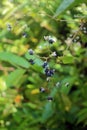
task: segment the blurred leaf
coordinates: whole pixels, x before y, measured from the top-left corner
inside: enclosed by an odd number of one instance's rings
[[[74,63],[74,57],[72,56],[65,56],[58,58],[65,64],[69,64]]]
[[[37,108],[36,104],[34,104],[30,102],[29,101],[28,105],[30,108],[35,109]]]
[[[45,106],[45,108],[43,112],[41,120],[43,121],[41,122],[45,122],[47,120],[53,115],[54,111],[53,102],[55,101],[50,102],[48,101]],[[54,87],[52,91],[51,92],[50,96],[54,98],[54,97],[56,94],[58,89]]]
[[[20,112],[18,113],[19,112],[15,113],[14,112],[13,117],[15,121],[15,122],[20,123],[22,119],[21,114],[20,116]]]
[[[29,63],[26,61],[27,60],[21,57],[16,55],[9,52],[0,52],[0,60],[3,61],[11,63],[12,65],[16,65],[24,68],[29,68]]]
[[[70,92],[72,85],[77,79],[77,77],[75,76],[68,76],[64,78],[61,83],[62,83],[61,92],[67,94]],[[66,86],[67,82],[69,84],[70,85]]]
[[[6,90],[7,86],[6,87],[6,83],[2,77],[0,79],[0,91],[2,91]]]
[[[86,107],[87,107],[87,101],[86,101],[81,104]]]
[[[82,110],[77,114],[78,118],[77,124],[85,120],[87,120],[87,108],[85,108]]]
[[[50,116],[52,116],[54,112],[52,106],[52,102],[48,102],[46,105],[42,115],[42,119],[41,117],[42,122],[44,122],[48,119],[52,117]]]
[[[1,128],[0,126],[0,130],[9,130],[6,128]]]
[[[57,9],[55,14],[54,17],[56,17],[66,10],[75,0],[63,0],[60,5]]]
[[[39,90],[37,89],[35,89],[31,91],[31,94],[35,95],[33,94],[38,94],[39,92]]]
[[[70,8],[68,7],[73,7],[72,8],[81,3],[85,3],[83,2],[87,3],[87,0],[78,0],[80,1],[76,0],[63,0],[60,5],[57,9],[54,15],[54,18],[58,16],[66,10]],[[71,6],[71,5],[72,5],[73,6]]]
[[[21,79],[22,78],[24,73],[25,73],[25,70],[21,69],[18,69],[14,71],[9,74],[6,79],[6,83],[8,87],[13,86],[19,85],[21,83],[19,83]]]

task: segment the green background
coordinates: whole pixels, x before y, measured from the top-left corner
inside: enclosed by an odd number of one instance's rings
[[[87,34],[80,30],[83,25],[87,29],[87,0],[23,0],[1,0],[0,3],[0,130],[70,130],[82,130],[87,129]],[[49,82],[47,82],[47,78],[44,72],[42,65],[46,59],[50,67],[51,68],[55,69],[55,74],[51,77]],[[44,40],[44,36],[51,36],[57,40],[51,45],[48,40]],[[30,56],[28,50],[32,48],[35,54]],[[42,93],[38,90],[42,87],[45,88],[45,93]],[[35,63],[34,65],[30,65],[29,59],[33,59]],[[51,57],[53,52],[57,52],[57,57]],[[47,100],[49,96],[54,99],[51,101]],[[74,41],[78,35],[80,39],[76,41]],[[70,37],[71,33],[74,36]]]

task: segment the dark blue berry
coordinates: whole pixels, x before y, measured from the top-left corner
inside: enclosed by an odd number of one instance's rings
[[[25,39],[27,36],[28,36],[26,32],[23,32],[22,35]]]
[[[48,63],[45,61],[42,66],[43,68],[47,67]]]
[[[50,70],[51,75],[54,75],[55,70],[53,69]]]
[[[54,75],[55,70],[53,69],[46,68],[45,71],[46,76],[50,77]]]
[[[45,72],[46,74],[49,70],[49,68],[45,68]]]
[[[46,68],[45,71],[45,73],[47,77],[51,77],[50,69],[48,68]]]
[[[33,55],[34,53],[32,49],[28,49],[30,50],[28,51],[30,55]]]
[[[29,61],[31,65],[32,63],[32,65],[36,63],[33,61],[35,60],[31,59]]]
[[[46,71],[46,76],[51,77],[52,76],[49,70],[47,73]]]
[[[52,38],[49,38],[48,42],[51,44],[52,44],[56,41]]]
[[[45,92],[45,88],[41,87],[40,86],[40,90],[39,88],[40,92],[44,93]]]
[[[48,41],[51,45],[52,44],[57,41],[55,40],[57,39],[50,37],[52,36],[44,36],[44,40]]]
[[[53,101],[53,97],[49,96],[47,98],[48,101]]]

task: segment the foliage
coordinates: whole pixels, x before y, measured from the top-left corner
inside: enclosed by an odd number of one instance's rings
[[[87,127],[87,95],[87,57],[87,4],[86,0],[81,0],[77,1],[73,0],[48,0],[50,1],[44,0],[23,0],[25,1],[17,0],[4,0],[0,2],[0,64],[0,130],[59,130],[66,130],[70,128],[73,130],[81,130]]]

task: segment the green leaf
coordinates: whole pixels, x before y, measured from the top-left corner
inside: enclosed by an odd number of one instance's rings
[[[30,103],[28,103],[28,106],[33,109],[36,109],[37,108],[36,104]]]
[[[83,3],[87,3],[87,0],[78,0],[80,1],[76,0],[63,0],[60,5],[57,9],[55,13],[54,18],[61,14],[62,13],[66,10],[70,8],[71,7],[72,8],[79,4]]]
[[[41,120],[42,118],[42,122],[48,121],[46,120],[49,119],[53,114],[54,113],[53,102],[48,102],[45,106],[42,116]],[[54,97],[56,94],[58,90],[57,88],[53,88],[53,90],[51,92],[50,96]]]
[[[7,128],[0,128],[0,130],[7,130]]]
[[[87,107],[87,101],[86,101],[81,104],[86,107]]]
[[[22,119],[21,114],[20,116],[20,112],[18,113],[17,111],[16,115],[14,112],[13,117],[15,121],[15,122],[20,123]]]
[[[62,93],[67,94],[70,92],[72,85],[76,80],[78,78],[74,75],[75,76],[68,76],[64,78],[61,82],[62,85],[61,90]],[[69,86],[68,87],[64,85],[67,83],[69,83]]]
[[[63,1],[56,11],[55,15],[53,16],[56,17],[68,8],[75,0],[63,0]]]
[[[14,71],[9,74],[6,79],[6,83],[8,87],[13,86],[14,86],[18,85],[20,81],[23,76],[23,75],[25,72],[25,70],[23,69],[18,69]]]
[[[42,122],[44,122],[52,116],[54,111],[53,110],[52,106],[52,102],[50,102],[46,104],[45,109],[44,111],[41,119],[42,119]]]
[[[65,56],[58,58],[65,64],[69,64],[74,63],[74,59],[76,59],[72,56]]]
[[[9,52],[0,52],[0,61],[5,61],[10,63],[15,66],[19,66],[25,68],[29,68],[29,64],[27,60],[21,57],[16,55]]]
[[[82,109],[78,114],[78,118],[79,117],[86,114],[87,113],[87,108]],[[86,115],[86,116],[87,116],[87,115]]]
[[[87,108],[85,108],[79,112],[77,116],[78,116],[78,119],[77,124],[85,120],[87,120]]]

